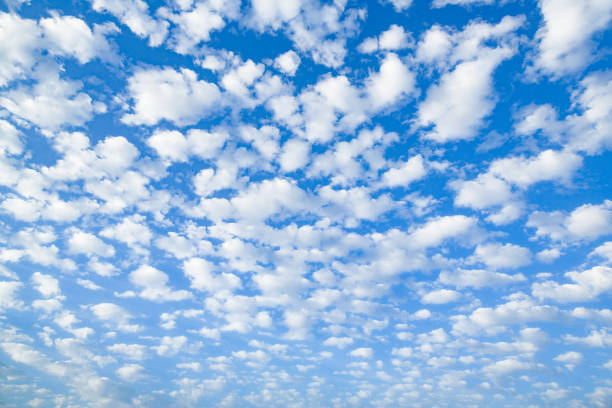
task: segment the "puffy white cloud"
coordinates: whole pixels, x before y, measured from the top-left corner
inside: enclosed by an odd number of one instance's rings
[[[132,360],[143,360],[147,358],[147,347],[143,345],[139,344],[134,344],[116,343],[109,346],[107,346],[107,350],[113,353],[118,354],[125,358]]]
[[[461,293],[453,290],[445,289],[437,289],[424,294],[421,297],[421,302],[427,304],[444,304],[458,301],[461,297]]]
[[[0,155],[17,155],[22,153],[23,149],[23,144],[20,139],[20,133],[13,125],[8,122],[4,120],[0,120]]]
[[[424,177],[427,173],[424,163],[423,157],[420,154],[412,157],[405,162],[396,167],[391,168],[382,174],[382,183],[388,187],[406,186],[411,183]]]
[[[148,6],[143,0],[91,0],[93,9],[98,12],[107,12],[112,14],[118,18],[122,23],[126,25],[137,35],[142,38],[149,37],[149,45],[153,46],[157,46],[161,44],[167,35],[168,22],[164,21],[156,20],[149,15]]]
[[[427,61],[438,61],[441,67],[454,66],[449,72],[444,72],[439,82],[428,89],[426,98],[418,107],[416,126],[431,129],[425,132],[425,137],[441,143],[474,138],[481,127],[484,118],[492,112],[496,102],[496,97],[493,90],[492,75],[499,64],[514,55],[513,32],[521,26],[524,19],[520,17],[511,17],[507,16],[495,25],[483,23],[471,23],[461,32],[451,37],[439,27],[433,27],[431,32],[426,33],[419,44],[417,55]],[[500,40],[501,44],[495,48],[484,47],[483,43],[488,40]],[[451,51],[449,42],[455,46]]]
[[[451,182],[450,185],[457,193],[455,200],[455,205],[468,207],[476,209],[482,209],[493,206],[505,204],[513,199],[513,194],[509,185],[504,181],[488,173],[480,174],[475,180],[459,180]]]
[[[253,85],[255,81],[263,75],[265,69],[263,63],[256,64],[251,60],[247,60],[245,63],[226,73],[221,79],[221,85],[228,93],[236,96],[244,101],[248,101],[251,92],[248,88]]]
[[[601,205],[586,204],[577,208],[567,215],[559,211],[554,211],[549,213],[538,211],[531,214],[526,225],[536,229],[536,236],[541,237],[548,237],[553,240],[557,241],[567,239],[578,240],[582,239],[587,240],[592,240],[604,235],[612,233],[612,202],[607,200]]]
[[[106,106],[100,102],[94,102],[88,94],[80,91],[82,87],[82,82],[61,79],[55,67],[44,66],[38,68],[36,75],[38,82],[31,86],[20,86],[5,93],[0,98],[0,105],[12,114],[28,121],[42,128],[54,130],[68,125],[79,126],[90,120],[95,113],[101,113],[106,111]]]
[[[503,273],[479,269],[459,269],[453,272],[447,271],[441,272],[438,279],[440,283],[454,286],[460,289],[470,287],[476,289],[480,289],[486,287],[492,287],[497,288],[520,282],[526,281],[526,277],[522,274],[509,275]]]
[[[599,256],[608,260],[608,262],[612,262],[612,241],[608,241],[599,246],[592,251],[589,255],[589,256],[593,256],[595,255]]]
[[[181,126],[198,122],[218,105],[220,93],[216,85],[197,78],[197,73],[184,67],[179,71],[169,68],[152,69],[146,70],[142,69],[134,73],[128,80],[128,88],[131,98],[134,102],[133,113],[127,113],[121,118],[124,123],[135,125],[142,124],[152,126],[163,120],[167,120]],[[166,102],[172,100],[172,105]]]
[[[440,62],[448,56],[453,46],[452,35],[438,25],[434,25],[425,32],[422,37],[417,46],[416,54],[416,58],[420,61],[428,63]]]
[[[460,215],[437,217],[429,219],[427,223],[413,231],[410,236],[412,246],[425,248],[437,246],[447,239],[468,235],[475,230],[477,223],[476,219]]]
[[[37,56],[35,52],[40,46],[40,30],[37,24],[34,20],[20,18],[17,14],[0,12],[0,55],[4,55],[0,63],[0,86],[3,86],[13,80],[24,76],[35,64],[37,60]]]
[[[120,223],[106,228],[100,232],[100,235],[106,238],[110,238],[124,243],[129,246],[140,245],[149,245],[153,235],[151,231],[145,223],[145,217],[135,214],[133,216],[127,217]]]
[[[443,328],[439,328],[429,331],[431,332],[422,333],[417,336],[416,342],[420,344],[437,343],[446,343],[449,339],[448,335]]]
[[[327,339],[322,343],[326,346],[333,346],[342,349],[348,346],[353,344],[354,340],[350,337],[331,337]]]
[[[478,333],[482,330],[492,333],[496,333],[504,330],[510,325],[538,321],[552,321],[560,316],[559,310],[551,306],[538,304],[531,298],[521,293],[517,293],[510,295],[506,303],[500,304],[494,307],[480,307],[476,309],[468,316],[456,316],[451,319],[454,320],[453,329],[453,334],[464,334],[473,335]]]
[[[182,54],[193,52],[198,44],[209,41],[212,32],[222,29],[226,23],[222,16],[228,12],[231,14],[232,10],[226,10],[227,7],[232,8],[234,2],[198,2],[192,10],[184,10],[177,14],[168,13],[165,8],[161,14],[165,16],[176,25],[170,42],[175,51]]]
[[[183,290],[174,291],[166,285],[169,279],[167,275],[159,270],[148,265],[143,265],[129,274],[129,278],[132,283],[142,289],[139,295],[145,299],[162,302],[165,301],[179,301],[187,299],[192,296],[189,291]]]
[[[408,35],[403,27],[394,24],[389,27],[389,29],[383,32],[377,37],[366,38],[358,47],[359,50],[364,53],[372,53],[381,50],[399,50],[408,47],[409,44],[408,39]]]
[[[402,62],[396,54],[389,53],[382,62],[378,73],[375,73],[369,77],[366,83],[366,90],[370,103],[374,109],[379,109],[397,102],[400,97],[409,95],[414,92],[415,82],[415,76]]]
[[[188,341],[185,336],[175,336],[177,337],[164,336],[161,340],[160,345],[152,347],[156,352],[159,356],[169,357],[173,356],[177,354],[184,348]]]
[[[59,295],[62,293],[59,287],[59,281],[50,275],[43,274],[39,272],[36,272],[32,275],[31,280],[35,287],[35,289],[45,297],[49,297]]]
[[[0,284],[0,310],[13,309],[21,309],[24,305],[22,301],[17,297],[17,292],[21,286],[23,286],[22,282],[11,281],[2,281]]]
[[[358,348],[353,350],[349,353],[351,357],[355,357],[367,359],[371,359],[373,355],[373,351],[372,348],[366,347],[361,347],[363,348]]]
[[[556,301],[564,303],[569,302],[580,302],[594,300],[601,294],[612,290],[612,268],[601,266],[597,266],[582,272],[572,271],[564,275],[575,283],[560,284],[554,281],[537,282],[532,285],[532,295],[540,299],[552,299]]]
[[[80,230],[77,228],[70,228],[71,235],[68,241],[68,244],[71,252],[76,253],[80,253],[88,255],[88,256],[95,255],[102,257],[109,257],[114,255],[115,251],[112,246],[105,243],[93,234]]]
[[[583,356],[581,353],[574,351],[569,351],[558,355],[552,360],[560,362],[565,363],[566,367],[571,368],[582,361]]]
[[[593,44],[590,38],[597,32],[605,29],[612,19],[612,4],[606,1],[576,2],[569,0],[540,0],[539,4],[543,18],[543,25],[538,29],[536,36],[538,43],[538,51],[534,62],[536,70],[558,77],[566,74],[573,73],[585,67],[592,60]]]
[[[282,152],[279,159],[279,163],[283,171],[289,172],[297,170],[304,167],[309,162],[309,154],[311,150],[310,144],[304,141],[296,139],[291,139],[282,145]]]
[[[53,363],[41,352],[28,345],[17,342],[7,341],[0,343],[0,348],[16,362],[34,367],[54,376],[64,376],[67,371],[66,366],[59,363]]]
[[[582,158],[578,155],[572,152],[564,151],[544,150],[536,156],[528,159],[521,157],[515,157],[496,160],[490,165],[489,172],[496,176],[522,188],[527,187],[532,184],[543,181],[556,181],[565,184],[569,184],[574,174],[582,166]]]
[[[432,5],[433,8],[440,8],[444,7],[448,5],[458,5],[462,6],[477,5],[486,5],[491,4],[495,2],[495,0],[433,0]]]
[[[528,362],[521,361],[515,358],[509,358],[507,359],[501,360],[491,364],[483,368],[484,373],[491,376],[497,376],[506,375],[516,371],[528,370],[533,368],[533,364]]]
[[[498,269],[508,268],[512,269],[527,265],[531,262],[531,252],[527,248],[511,244],[487,243],[489,244],[482,244],[477,246],[474,252],[474,258],[491,268]]]
[[[137,364],[126,364],[117,369],[116,372],[117,376],[122,380],[126,382],[135,382],[145,378],[144,373],[144,368]]]
[[[435,84],[428,90],[426,100],[419,105],[417,124],[422,127],[434,126],[432,130],[426,133],[426,137],[441,143],[464,139],[470,139],[474,138],[482,125],[483,119],[490,114],[495,105],[495,99],[492,82],[492,74],[495,68],[505,59],[509,58],[512,54],[511,50],[499,48],[474,61],[468,61],[461,63],[451,72],[443,76],[439,84]]]
[[[588,335],[584,337],[580,337],[572,335],[565,335],[563,338],[565,342],[574,344],[575,343],[583,344],[592,347],[610,347],[612,344],[612,333],[608,333],[607,329],[603,329],[599,330],[592,330]]]
[[[242,286],[240,278],[233,274],[229,273],[214,273],[215,266],[210,262],[200,258],[191,258],[183,263],[183,270],[185,274],[191,281],[191,287],[197,290],[205,291],[213,293],[220,291],[232,291]]]
[[[133,318],[126,310],[115,304],[106,302],[94,305],[90,307],[97,319],[111,323],[117,330],[128,332],[136,332],[143,329],[141,326],[133,324],[129,321]]]
[[[397,12],[401,12],[409,8],[412,4],[412,0],[386,0],[386,2],[391,3],[391,4]]]
[[[147,139],[146,143],[155,150],[160,157],[173,161],[182,162],[187,161],[191,155],[197,155],[204,159],[212,158],[223,146],[228,138],[227,134],[223,132],[209,132],[198,129],[192,129],[187,132],[186,138],[181,132],[175,130],[171,131],[167,130],[156,130],[152,136]]]
[[[301,62],[300,57],[292,50],[290,50],[280,55],[274,60],[274,64],[278,69],[284,73],[289,76],[294,76]]]
[[[112,60],[116,59],[111,46],[103,35],[119,31],[114,24],[110,24],[99,26],[95,26],[93,32],[84,21],[73,16],[60,16],[53,13],[51,18],[41,19],[39,23],[46,41],[50,42],[52,52],[61,55],[65,55],[74,56],[81,64],[89,62],[94,58],[99,57],[104,60]]]
[[[585,151],[590,154],[598,153],[605,149],[612,149],[612,71],[607,71],[590,73],[580,83],[580,87],[574,95],[574,99],[583,112],[568,116],[563,129],[570,135],[569,146],[574,149]]]
[[[252,0],[253,24],[261,30],[270,27],[273,29],[277,29],[284,23],[296,17],[300,11],[302,4],[302,0]]]
[[[274,178],[276,179],[265,180],[260,183],[253,183],[239,195],[231,199],[231,203],[239,216],[247,221],[254,222],[261,221],[281,212],[281,210],[287,210],[293,212],[309,208],[308,204],[310,201],[306,193],[295,184],[281,178]]]

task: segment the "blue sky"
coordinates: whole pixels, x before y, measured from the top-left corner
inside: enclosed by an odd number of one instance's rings
[[[606,407],[612,406],[612,160],[611,1],[383,0],[378,1],[256,0],[98,0],[44,1],[5,0],[0,6],[0,405],[8,407]]]

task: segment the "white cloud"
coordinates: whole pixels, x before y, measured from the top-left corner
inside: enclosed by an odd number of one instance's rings
[[[507,268],[512,269],[527,265],[531,262],[531,252],[527,248],[511,244],[490,243],[478,245],[474,252],[474,258],[491,268],[498,269],[502,269]]]
[[[84,21],[78,18],[71,16],[60,16],[53,13],[51,18],[41,19],[39,24],[44,34],[45,38],[51,45],[51,51],[57,54],[73,56],[82,64],[89,62],[95,57],[99,57],[104,60],[111,60],[115,59],[113,50],[104,35],[110,33],[115,33],[120,30],[112,24],[94,26],[93,32]]]
[[[600,153],[604,149],[612,149],[612,72],[608,71],[590,73],[580,82],[580,86],[573,96],[576,104],[581,107],[582,113],[568,116],[564,125],[567,129],[561,128],[570,134],[569,146],[574,149],[585,151],[590,154]]]
[[[446,271],[441,272],[438,279],[442,284],[455,286],[455,287],[460,289],[470,287],[476,289],[480,289],[486,287],[491,287],[498,288],[515,283],[526,281],[526,277],[522,274],[509,275],[503,273],[479,269],[459,269],[454,272]]]
[[[187,11],[185,10],[178,14],[172,14],[164,12],[165,16],[176,25],[170,42],[175,51],[181,54],[185,54],[196,51],[196,46],[202,42],[209,42],[212,31],[217,31],[223,28],[226,23],[223,18],[224,10],[221,9],[226,5],[232,7],[232,2],[198,2],[192,10]],[[220,6],[220,9],[214,6]]]
[[[487,5],[491,4],[495,2],[495,0],[433,0],[432,5],[433,8],[440,8],[444,7],[448,5],[458,5],[462,6],[477,5]]]
[[[353,357],[355,357],[367,359],[371,359],[373,355],[373,351],[372,348],[364,347],[360,348],[359,348],[352,350],[349,354]]]
[[[145,217],[135,214],[133,216],[127,217],[119,224],[112,226],[106,228],[100,232],[100,235],[106,238],[110,238],[124,243],[129,246],[140,245],[149,245],[153,235],[145,222]]]
[[[289,172],[297,170],[304,167],[309,162],[309,154],[311,150],[310,144],[304,141],[296,139],[291,139],[282,145],[282,152],[279,159],[279,163],[283,171]]]
[[[543,18],[543,24],[535,34],[538,41],[538,51],[534,62],[536,70],[557,77],[579,71],[587,65],[592,58],[593,46],[591,38],[594,34],[605,29],[612,19],[612,4],[606,1],[599,1],[577,2],[570,0],[540,0],[539,4]]]
[[[548,237],[553,240],[558,241],[566,239],[578,240],[582,239],[587,240],[592,240],[604,235],[612,233],[612,201],[605,200],[603,204],[599,205],[586,204],[577,208],[567,215],[559,211],[554,211],[549,213],[538,211],[531,214],[526,225],[529,227],[536,228],[536,237]]]
[[[296,17],[300,11],[302,4],[302,0],[252,0],[252,19],[254,25],[263,31],[266,27],[270,27],[273,29],[277,29],[284,23]]]
[[[299,56],[292,50],[290,50],[278,56],[274,61],[275,66],[284,73],[289,76],[294,76],[300,64],[301,60]]]
[[[516,371],[521,371],[528,370],[532,369],[534,364],[518,360],[515,358],[509,358],[507,359],[501,360],[491,364],[483,368],[485,374],[493,376],[500,376],[509,374]]]
[[[37,56],[35,50],[40,47],[40,30],[34,20],[20,18],[17,14],[0,12],[0,55],[4,55],[0,63],[0,86],[3,86],[13,80],[24,76],[35,64],[37,60]]]
[[[545,150],[538,154],[538,156],[530,158],[518,157],[507,158],[496,160],[490,165],[489,172],[496,176],[522,188],[526,188],[532,184],[543,181],[555,181],[565,184],[569,184],[574,174],[582,165],[582,158],[575,153],[564,151]]]
[[[146,143],[157,152],[160,157],[176,162],[186,162],[191,155],[196,155],[206,159],[214,157],[217,152],[221,149],[229,136],[223,132],[209,132],[198,129],[192,129],[187,132],[187,138],[181,132],[174,130],[156,130],[152,136],[147,139]]]
[[[132,316],[124,309],[119,306],[112,303],[99,303],[101,304],[92,305],[90,308],[96,317],[100,320],[111,323],[114,327],[121,331],[130,332],[136,332],[142,330],[142,327],[131,323]]]
[[[70,229],[71,234],[68,243],[71,252],[84,254],[89,256],[96,255],[102,257],[111,257],[116,253],[112,246],[105,243],[94,235],[75,228]]]
[[[126,382],[134,382],[139,381],[145,377],[143,373],[145,368],[137,364],[126,364],[116,370],[117,376],[122,380]]]
[[[437,246],[447,239],[468,235],[475,230],[477,224],[476,219],[460,215],[454,215],[452,216],[447,216],[430,218],[427,223],[413,231],[410,237],[412,246],[425,248]]]
[[[460,63],[453,71],[443,76],[439,83],[434,85],[428,90],[426,100],[419,105],[417,124],[422,127],[434,126],[432,130],[426,133],[426,138],[442,143],[464,139],[471,139],[475,137],[480,129],[484,118],[490,114],[494,107],[496,101],[493,90],[492,77],[493,72],[498,65],[513,54],[511,50],[501,48],[491,51],[477,60]]]
[[[403,96],[407,96],[413,93],[415,86],[415,76],[402,62],[396,54],[389,53],[382,62],[380,66],[379,72],[371,75],[366,82],[366,90],[369,100],[370,105],[375,109],[379,109],[390,105],[397,102]]]
[[[450,65],[453,69],[443,74],[439,82],[428,89],[426,98],[419,106],[415,126],[432,129],[425,132],[425,137],[441,143],[474,138],[482,126],[484,120],[492,111],[496,102],[496,96],[493,90],[493,73],[499,64],[514,55],[516,48],[513,42],[513,32],[522,25],[524,18],[507,16],[496,25],[481,23],[470,23],[463,31],[451,37],[438,26],[434,26],[430,32],[426,33],[419,45],[416,55],[428,62],[437,61],[442,68]],[[484,47],[483,42],[499,39],[501,43],[497,48]],[[451,51],[449,43],[455,43]]]
[[[145,299],[161,302],[166,301],[179,301],[191,298],[191,293],[185,290],[174,291],[166,285],[169,279],[167,275],[159,270],[148,265],[143,265],[129,274],[129,278],[132,283],[142,289],[139,295]]]
[[[27,87],[23,85],[4,93],[0,100],[0,105],[12,114],[28,121],[42,128],[54,130],[68,125],[80,126],[89,121],[97,113],[105,113],[106,107],[102,102],[94,102],[88,94],[81,92],[82,84],[78,81],[63,80],[59,76],[56,67],[44,66],[39,67],[35,75],[39,80],[34,85]]]
[[[500,304],[494,307],[480,307],[476,309],[468,316],[454,316],[453,333],[474,335],[482,330],[492,333],[497,333],[506,329],[509,325],[516,324],[521,324],[536,321],[551,321],[559,317],[560,313],[557,309],[551,306],[538,304],[531,298],[521,293],[517,293],[510,295],[506,303]]]
[[[11,124],[4,120],[0,120],[0,156],[9,155],[18,155],[22,153],[23,149],[23,144],[20,139],[20,132]]]
[[[365,53],[372,53],[381,50],[399,50],[408,47],[409,44],[408,39],[408,34],[403,27],[394,24],[389,27],[389,29],[383,32],[377,37],[370,37],[365,39],[358,47],[359,51]]]
[[[612,241],[608,241],[599,246],[592,251],[588,256],[592,256],[596,255],[606,259],[610,262],[612,263]]]
[[[191,258],[183,263],[183,270],[186,276],[190,279],[192,288],[213,293],[220,291],[232,291],[242,286],[240,278],[233,274],[225,272],[221,273],[214,273],[215,266],[210,262],[200,258]]]
[[[566,365],[573,365],[571,366],[578,364],[582,361],[583,356],[581,353],[574,351],[570,351],[563,353],[556,356],[553,360],[559,362],[566,363]]]
[[[151,347],[156,351],[158,355],[166,357],[170,357],[175,355],[179,353],[184,347],[187,343],[187,338],[184,336],[175,336],[177,337],[164,336],[161,340],[160,345]]]
[[[450,185],[457,193],[455,200],[455,205],[479,209],[484,209],[488,207],[500,205],[510,202],[514,197],[510,187],[506,182],[488,173],[483,173],[473,180],[459,180],[451,182]]]
[[[563,338],[565,342],[574,344],[575,343],[583,344],[592,347],[608,347],[612,346],[612,333],[608,333],[607,329],[603,329],[599,330],[592,330],[588,335],[584,337],[580,337],[572,335],[565,335]]]
[[[412,4],[412,0],[385,0],[388,2],[392,4],[396,11],[401,12],[409,8]]]
[[[423,157],[421,155],[417,155],[410,158],[405,162],[396,167],[391,168],[388,170],[381,176],[383,184],[388,187],[394,187],[401,186],[405,187],[409,184],[424,177],[427,173],[424,163]]]
[[[132,360],[143,360],[147,358],[147,347],[143,345],[139,344],[134,344],[116,343],[106,347],[111,353],[120,354],[124,358]]]
[[[423,34],[422,37],[417,46],[416,55],[417,60],[429,63],[440,63],[447,58],[453,46],[452,35],[438,25],[434,25]]]
[[[216,85],[202,80],[198,80],[196,72],[183,67],[179,72],[169,67],[157,69],[139,70],[128,79],[128,88],[131,98],[134,102],[133,113],[127,113],[121,118],[124,123],[135,125],[142,124],[152,126],[163,120],[167,120],[178,125],[184,125],[196,123],[218,106],[220,92]],[[172,105],[166,102],[172,100]]]
[[[534,296],[540,299],[552,299],[561,303],[590,301],[595,299],[601,294],[612,290],[612,268],[601,266],[597,266],[582,272],[569,272],[564,275],[575,283],[560,284],[554,281],[537,282],[532,285],[532,292]]]
[[[0,310],[13,309],[21,309],[24,305],[22,301],[17,297],[17,292],[23,284],[19,282],[12,281],[14,282],[0,281]]]
[[[438,290],[434,290],[430,292],[426,293],[421,296],[421,302],[427,304],[444,304],[458,301],[461,297],[461,293],[453,290],[445,289],[440,289]]]
[[[59,295],[62,293],[59,287],[59,281],[50,275],[43,274],[39,272],[35,272],[32,276],[31,279],[35,287],[35,289],[45,297],[49,297]]]
[[[92,3],[92,8],[98,12],[107,12],[112,14],[118,18],[122,23],[126,25],[137,35],[142,38],[149,37],[149,45],[153,46],[157,46],[161,44],[167,35],[168,22],[164,21],[156,20],[149,15],[148,6],[143,0],[90,0]]]
[[[323,342],[323,345],[328,346],[333,346],[342,349],[348,346],[353,344],[354,340],[350,337],[330,337]]]

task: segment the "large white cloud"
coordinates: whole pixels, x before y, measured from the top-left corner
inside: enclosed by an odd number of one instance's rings
[[[155,125],[163,119],[181,125],[197,123],[208,115],[217,105],[220,95],[219,90],[215,84],[198,79],[195,72],[186,68],[177,71],[171,68],[138,70],[128,79],[128,88],[131,98],[134,102],[133,113],[126,113],[121,120],[129,124]]]

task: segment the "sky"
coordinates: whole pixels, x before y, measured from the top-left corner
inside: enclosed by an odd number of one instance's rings
[[[184,408],[197,407],[569,407],[612,408],[612,0],[68,0],[5,0],[0,3],[0,407]]]

